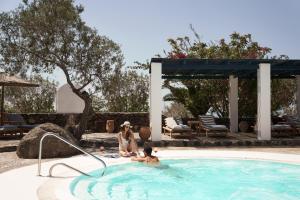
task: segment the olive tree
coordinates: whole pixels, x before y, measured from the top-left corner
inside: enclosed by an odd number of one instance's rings
[[[91,28],[85,24],[80,15],[84,10],[82,6],[76,6],[73,0],[34,0],[29,2],[24,0],[22,5],[10,12],[2,12],[0,15],[0,58],[1,65],[8,71],[17,71],[23,68],[31,68],[35,72],[51,73],[56,69],[60,69],[64,75],[73,92],[85,102],[85,106],[78,126],[74,134],[77,139],[80,139],[86,128],[87,122],[93,114],[92,103],[92,91],[101,88],[102,82],[108,78],[115,67],[123,65],[123,56],[119,46],[109,38],[99,35],[95,29]]]
[[[107,111],[112,112],[147,112],[148,110],[149,86],[148,75],[139,74],[132,70],[121,72],[123,71],[117,70],[111,77],[104,85],[102,92],[104,98]]]

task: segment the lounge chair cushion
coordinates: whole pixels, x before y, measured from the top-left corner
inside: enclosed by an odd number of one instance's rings
[[[210,128],[212,130],[227,130],[227,127],[224,125],[210,125],[206,127]]]
[[[183,132],[188,131],[186,132],[191,131],[191,128],[189,126],[185,125],[179,125],[175,126],[172,130],[174,132]]]
[[[201,122],[201,126],[206,132],[206,136],[225,136],[227,135],[229,130],[228,129],[225,125],[218,125],[216,124],[213,116],[211,115],[199,115],[199,118]]]
[[[12,130],[16,130],[18,127],[14,125],[2,125],[4,126],[0,126],[0,131],[7,131]]]
[[[178,125],[173,117],[169,117],[165,119],[165,122],[166,126],[173,129],[174,127]]]
[[[174,118],[173,117],[169,117],[165,119],[166,125],[168,127],[173,130],[171,131],[174,132],[187,132],[192,131],[192,130],[189,126],[181,124],[178,124]]]
[[[271,126],[272,130],[287,130],[291,129],[291,126],[287,124],[276,124]]]

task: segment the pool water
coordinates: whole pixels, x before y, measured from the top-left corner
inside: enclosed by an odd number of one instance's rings
[[[201,199],[206,200],[214,200],[227,199],[233,200],[237,199],[242,200],[254,200],[258,199],[275,200],[300,200],[300,166],[296,165],[281,163],[263,161],[245,160],[209,159],[180,159],[178,160],[162,160],[160,166],[148,166],[142,163],[133,163],[111,166],[107,168],[104,176],[97,178],[89,178],[85,176],[81,176],[73,180],[70,186],[72,194],[79,199],[88,200],[125,200],[129,199],[134,200],[197,200]],[[90,173],[95,176],[99,176],[99,170]]]

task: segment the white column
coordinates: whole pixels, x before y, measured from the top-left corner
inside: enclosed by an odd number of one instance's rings
[[[238,78],[236,78],[232,75],[230,75],[229,78],[229,111],[230,127],[230,131],[234,133],[237,133],[238,131]]]
[[[162,74],[162,64],[160,63],[151,63],[150,85],[150,119],[151,137],[152,141],[159,141],[161,140],[161,136],[162,124],[161,125],[162,117],[162,112],[161,114],[162,109],[162,105],[163,105],[161,92],[162,88],[162,78],[161,80]]]
[[[259,140],[270,140],[271,138],[271,78],[270,73],[271,67],[269,63],[261,63],[257,72],[257,92],[258,98],[257,105],[258,103],[257,114],[257,136]]]
[[[296,78],[296,102],[297,116],[300,117],[300,75],[297,75]]]

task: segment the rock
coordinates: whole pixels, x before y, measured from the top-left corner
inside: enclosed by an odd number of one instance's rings
[[[50,123],[46,123],[38,126],[33,129],[26,135],[22,139],[19,144],[17,148],[17,153],[18,157],[23,158],[38,158],[39,146],[40,140],[43,135],[48,132],[52,132],[64,138],[73,144],[77,144],[77,141],[72,134],[57,125]],[[43,141],[42,158],[48,158],[65,157],[75,155],[80,153],[79,151],[60,140],[52,136],[47,136]]]

